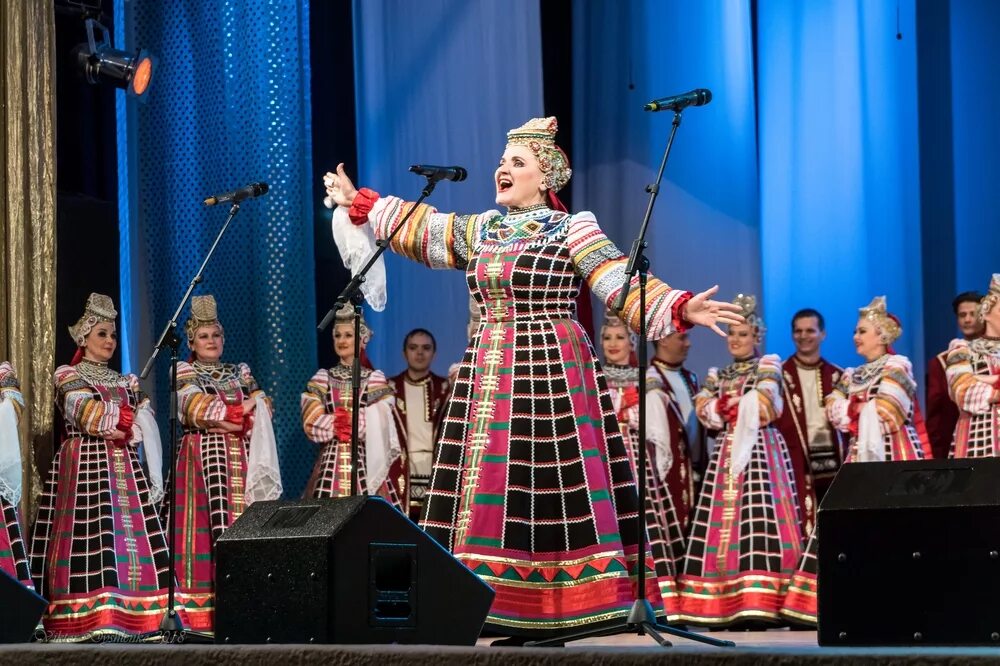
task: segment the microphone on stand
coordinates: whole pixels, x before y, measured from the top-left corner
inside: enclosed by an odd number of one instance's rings
[[[236,190],[213,196],[204,199],[203,203],[207,206],[211,206],[225,202],[232,202],[237,203],[249,198],[255,198],[263,195],[267,193],[269,189],[268,184],[263,182],[257,182]]]
[[[464,181],[467,177],[467,171],[464,167],[456,166],[413,165],[409,167],[409,171],[422,176],[428,177],[434,181],[447,180],[455,182]]]
[[[712,99],[712,94],[710,90],[706,89],[696,89],[689,92],[673,96],[653,100],[645,105],[643,110],[654,112],[666,110],[671,110],[678,112],[689,106],[702,106],[708,104]]]

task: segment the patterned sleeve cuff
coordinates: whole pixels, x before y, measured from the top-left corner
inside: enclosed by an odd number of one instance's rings
[[[374,204],[380,197],[378,193],[368,188],[362,187],[357,193],[348,211],[348,216],[353,224],[359,226],[364,224],[368,219],[368,215]]]
[[[693,292],[684,292],[675,302],[672,307],[672,326],[675,332],[684,332],[694,327],[693,325],[683,318],[683,309],[693,296]]]
[[[244,412],[242,403],[232,405],[227,405],[225,417],[225,421],[239,425],[243,423]]]

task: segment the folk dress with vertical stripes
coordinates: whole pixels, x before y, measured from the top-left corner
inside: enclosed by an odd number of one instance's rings
[[[825,399],[828,419],[833,426],[843,433],[852,433],[845,463],[870,462],[871,455],[859,449],[857,434],[860,411],[870,402],[874,402],[884,449],[882,459],[892,461],[918,460],[925,456],[913,422],[913,403],[916,387],[910,362],[905,356],[887,354],[874,361],[855,368],[846,368],[830,394]],[[814,526],[801,559],[787,587],[781,614],[787,619],[798,624],[815,627],[817,619],[818,533]]]
[[[432,268],[464,270],[471,293],[480,306],[481,321],[459,368],[441,431],[422,527],[497,591],[485,627],[502,634],[541,637],[583,626],[595,627],[624,620],[632,605],[639,565],[647,567],[644,594],[662,613],[662,603],[651,556],[638,553],[636,524],[639,502],[629,460],[605,380],[591,342],[576,318],[575,299],[583,279],[606,305],[610,305],[622,287],[626,260],[587,211],[571,215],[539,206],[505,215],[492,211],[476,215],[443,214],[422,204],[390,244],[392,250]],[[678,313],[690,295],[651,278],[645,312],[640,314],[635,277],[622,318],[635,330],[644,313],[651,337],[661,337],[682,324]],[[393,197],[378,198],[369,214],[376,238],[385,238],[414,205]]]
[[[27,556],[19,504],[21,479],[21,454],[20,439],[17,425],[23,409],[23,401],[17,376],[9,362],[2,362],[0,366],[0,410],[4,410],[4,414],[0,419],[0,483],[0,535],[0,569],[29,587],[33,588]]]
[[[995,456],[1000,455],[1000,381],[994,381],[1000,374],[1000,339],[984,337],[970,341],[954,340],[949,346],[946,371],[950,395],[959,408],[959,416],[949,457],[956,458]]]
[[[176,501],[179,511],[174,559],[177,582],[177,601],[185,608],[188,620],[186,628],[201,632],[212,632],[214,625],[215,541],[245,511],[249,445],[254,424],[253,414],[243,414],[242,401],[264,395],[246,364],[193,362],[177,364],[178,405],[183,433],[177,467]],[[226,421],[242,427],[242,432],[226,433],[209,427],[210,422]],[[169,506],[165,500],[161,513],[165,530],[172,527]]]
[[[68,641],[144,637],[159,639],[158,628],[167,608],[169,565],[166,540],[147,476],[140,462],[137,439],[113,440],[107,439],[121,424],[122,404],[135,410],[148,409],[148,399],[140,390],[135,375],[122,375],[104,365],[85,360],[74,366],[60,366],[55,373],[56,399],[64,421],[65,437],[54,459],[42,495],[31,548],[31,569],[37,591],[50,602],[42,621],[51,641]]]
[[[352,407],[352,366],[340,364],[332,368],[318,370],[309,381],[300,401],[303,427],[307,438],[321,447],[304,494],[308,498],[343,497],[365,492],[380,495],[405,514],[409,511],[405,503],[408,470],[401,446],[400,434],[402,430],[399,414],[395,406],[395,394],[382,371],[362,367],[360,392],[358,471],[356,488],[351,490],[351,434],[349,429]],[[371,454],[383,460],[388,471],[375,480],[370,479],[367,460]]]
[[[671,496],[657,472],[657,451],[647,435],[645,520],[649,545],[654,559],[658,583],[667,619],[673,619],[677,614],[679,607],[676,585],[676,566],[683,555],[683,528],[671,501]],[[621,366],[604,364],[603,368],[617,419],[628,449],[631,470],[638,483],[637,468],[639,439],[638,426],[638,368],[633,366]],[[661,410],[651,415],[647,406],[647,434],[650,419],[666,419],[666,413]],[[656,399],[647,392],[647,401]]]
[[[776,622],[780,614],[782,589],[795,567],[801,552],[800,516],[791,460],[785,441],[774,425],[783,408],[781,393],[781,361],[775,354],[735,362],[719,371],[712,367],[695,399],[696,415],[706,428],[720,431],[693,514],[686,555],[679,579],[683,621],[705,626],[728,626],[747,621]],[[738,442],[735,406],[752,391],[757,391],[758,412],[757,437],[751,442]],[[752,446],[750,452],[740,451],[740,446]],[[739,460],[747,460],[741,470]]]

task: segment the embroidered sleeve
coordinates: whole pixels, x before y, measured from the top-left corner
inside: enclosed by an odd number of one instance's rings
[[[383,372],[379,370],[374,370],[369,377],[365,388],[366,394],[366,404],[371,405],[388,400],[394,405],[395,403],[395,392],[392,386],[387,380]]]
[[[725,424],[717,410],[720,389],[718,375],[718,369],[713,367],[709,369],[702,387],[694,397],[696,415],[700,422],[707,428],[717,430],[723,428]]]
[[[239,422],[229,418],[230,407],[218,396],[205,392],[198,379],[196,370],[190,363],[180,362],[177,368],[178,396],[178,406],[182,423],[190,428],[201,429],[207,429],[223,421]]]
[[[912,374],[912,368],[909,360],[905,356],[894,355],[889,357],[883,370],[883,375],[874,398],[879,418],[882,434],[888,434],[896,432],[902,428],[906,422],[912,407],[912,402],[916,387]]]
[[[949,394],[961,410],[975,414],[988,414],[998,400],[998,389],[991,385],[976,379],[972,363],[972,353],[967,340],[953,340],[949,347],[947,358],[946,374],[948,382]]]
[[[853,374],[853,368],[845,368],[830,394],[825,397],[826,412],[830,423],[839,431],[848,432],[851,421],[849,413],[849,388]]]
[[[301,395],[300,405],[303,428],[306,435],[311,441],[318,443],[324,443],[332,441],[334,437],[334,415],[326,411],[325,400],[330,389],[328,371],[320,368],[307,383],[306,389]]]
[[[573,216],[569,224],[567,240],[571,257],[578,275],[586,280],[591,289],[609,310],[621,290],[624,280],[627,258],[602,231],[592,213],[582,212]],[[657,340],[677,330],[683,331],[690,327],[680,315],[683,306],[691,297],[690,292],[674,289],[664,282],[650,275],[647,283],[646,306],[645,313],[649,340]],[[639,301],[638,276],[633,276],[623,312],[623,318],[634,331],[639,329]]]
[[[55,373],[54,379],[56,390],[56,399],[66,421],[87,434],[98,437],[107,437],[115,430],[121,415],[119,405],[112,401],[102,401],[88,383],[82,379],[73,366],[60,366]]]
[[[0,364],[0,400],[9,400],[12,402],[16,416],[20,419],[24,404],[23,397],[20,391],[19,382],[15,372],[11,364],[6,361]]]
[[[390,250],[435,269],[456,269],[465,270],[474,252],[482,220],[499,215],[496,210],[478,215],[459,215],[452,213],[440,213],[434,207],[421,203],[403,228],[399,230],[390,243]],[[368,215],[377,240],[384,240],[415,204],[391,196],[379,198]]]
[[[782,382],[781,375],[782,370],[780,358],[774,353],[761,357],[757,370],[758,376],[755,389],[759,395],[760,426],[765,426],[775,421],[781,416],[783,409],[783,399],[781,393]]]
[[[249,367],[246,363],[239,363],[238,369],[242,384],[246,387],[248,397],[255,400],[259,397],[263,397],[270,413],[273,417],[273,403],[270,397],[260,388]]]

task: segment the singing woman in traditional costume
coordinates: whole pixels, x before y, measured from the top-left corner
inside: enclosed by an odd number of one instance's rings
[[[634,599],[633,580],[640,562],[652,570],[650,558],[638,554],[635,522],[639,504],[627,454],[605,381],[590,341],[576,317],[574,300],[583,280],[608,307],[623,287],[625,258],[601,230],[592,213],[567,214],[554,195],[571,177],[567,156],[555,145],[556,118],[534,119],[507,134],[507,145],[495,174],[496,201],[508,214],[492,210],[476,215],[442,214],[429,205],[420,205],[389,246],[394,251],[433,268],[462,270],[483,314],[477,337],[466,351],[444,421],[424,519],[423,528],[497,591],[486,628],[502,634],[537,637],[558,634],[577,627],[625,620]],[[371,235],[383,240],[414,205],[364,188],[358,191],[340,166],[326,177],[329,204],[336,204],[334,231],[346,263],[356,269],[372,250]],[[644,315],[653,339],[674,328],[740,321],[729,306],[709,300],[715,289],[694,296],[650,278],[646,312],[639,312],[638,277],[624,307],[624,318],[634,330]],[[655,576],[649,576],[644,594],[657,607],[662,606]],[[369,297],[380,293],[369,283]]]
[[[281,494],[281,478],[272,423],[272,406],[245,363],[234,364],[221,362],[226,335],[217,314],[217,303],[212,295],[192,297],[191,315],[185,327],[192,358],[177,365],[178,405],[183,433],[177,467],[176,503],[179,508],[177,524],[173,523],[166,501],[162,512],[165,530],[178,529],[174,555],[178,602],[185,608],[188,621],[185,628],[201,632],[212,632],[214,625],[215,542],[253,501],[278,499]]]
[[[657,470],[672,465],[672,452],[663,449],[663,437],[651,438],[650,432],[665,433],[667,426],[667,417],[663,403],[654,396],[650,396],[647,388],[646,432],[647,436],[646,481],[646,509],[645,514],[648,538],[654,561],[660,591],[668,620],[675,617],[679,608],[676,586],[676,568],[683,553],[684,536],[683,528],[671,502],[670,494]],[[639,396],[638,389],[638,368],[635,362],[635,336],[618,317],[606,313],[600,336],[605,361],[602,365],[607,381],[609,392],[622,435],[627,444],[633,476],[638,480],[637,471],[639,438],[638,427]],[[654,446],[654,440],[661,446]]]
[[[706,428],[720,431],[694,511],[686,556],[678,581],[682,606],[682,619],[693,624],[712,626],[744,626],[777,623],[781,606],[781,591],[793,571],[801,551],[800,517],[791,461],[785,441],[774,425],[782,410],[781,383],[781,361],[777,355],[757,356],[766,328],[756,312],[756,298],[740,294],[735,300],[747,322],[728,327],[727,346],[735,361],[721,370],[710,368],[703,387],[695,398],[696,415]]]
[[[10,362],[0,362],[0,518],[3,522],[0,526],[0,569],[29,587],[33,588],[24,540],[19,506],[21,498],[23,469],[18,424],[24,405],[17,376]]]
[[[947,373],[950,395],[960,409],[950,456],[956,458],[991,456],[1000,456],[1000,371],[1000,273],[993,275],[989,290],[980,305],[978,316],[985,324],[984,335],[974,340],[956,339],[951,343],[947,357]]]
[[[893,352],[891,346],[903,331],[898,318],[887,312],[885,297],[877,297],[866,307],[860,309],[854,336],[855,349],[867,361],[856,368],[846,368],[834,389],[825,399],[828,418],[833,427],[851,436],[846,463],[922,459],[924,454],[913,420],[916,385],[909,359]],[[815,627],[817,620],[818,534],[815,527],[786,592],[781,615],[795,623]]]
[[[382,371],[371,368],[363,351],[373,334],[365,321],[361,321],[361,372],[357,487],[351,492],[352,395],[352,365],[354,357],[354,308],[348,304],[337,313],[333,330],[334,350],[341,362],[331,368],[318,370],[309,381],[301,397],[301,418],[306,436],[321,447],[304,495],[315,498],[349,496],[364,491],[382,496],[406,514],[409,508],[404,505],[407,478],[407,467],[400,442],[401,422],[396,410],[393,390]]]
[[[146,637],[159,640],[159,624],[166,612],[169,565],[166,538],[156,509],[163,495],[160,440],[148,399],[140,389],[136,375],[123,375],[107,366],[117,346],[115,323],[117,313],[109,296],[91,293],[83,316],[69,330],[78,348],[72,363],[55,369],[56,400],[64,421],[65,435],[53,461],[41,499],[31,550],[31,569],[37,591],[50,602],[42,621],[51,641],[112,640],[117,637]],[[143,447],[150,473],[148,479],[139,459],[139,446]]]

